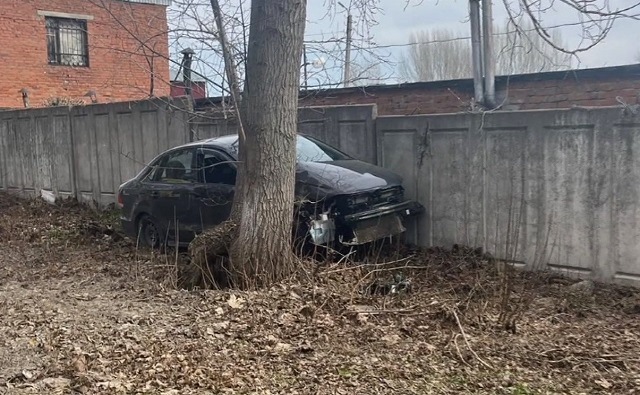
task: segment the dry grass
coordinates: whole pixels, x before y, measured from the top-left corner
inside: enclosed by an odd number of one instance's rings
[[[640,297],[637,290],[597,285],[593,295],[577,295],[569,290],[570,281],[532,273],[515,273],[512,304],[527,290],[536,289],[535,297],[510,332],[498,324],[502,306],[501,273],[484,255],[466,249],[415,251],[387,258],[391,262],[360,266],[330,265],[313,269],[308,264],[296,279],[261,292],[185,291],[173,288],[175,254],[151,254],[139,251],[104,225],[106,220],[76,205],[57,207],[0,196],[0,394],[61,394],[76,391],[89,394],[209,394],[213,393],[262,394],[442,394],[633,393],[640,388]],[[386,278],[399,272],[411,280],[411,293],[396,295],[367,295],[360,293],[375,277]]]

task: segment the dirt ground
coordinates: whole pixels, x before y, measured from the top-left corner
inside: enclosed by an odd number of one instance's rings
[[[541,274],[506,272],[485,255],[468,249],[416,251],[402,259],[372,266],[307,266],[298,278],[261,292],[175,290],[175,256],[143,252],[111,230],[114,216],[95,213],[70,202],[57,206],[0,195],[0,394],[220,394],[547,394],[640,393],[640,295],[637,290],[596,284],[594,290],[576,288],[573,281]],[[411,280],[410,292],[386,295],[364,295],[360,289],[374,276],[384,277],[399,272]],[[501,313],[513,318],[502,321]],[[509,283],[513,292],[504,293]]]

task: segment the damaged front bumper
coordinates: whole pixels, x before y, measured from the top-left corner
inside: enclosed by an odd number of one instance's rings
[[[404,217],[416,215],[424,211],[424,207],[420,203],[413,201],[406,201],[401,203],[379,206],[373,209],[343,216],[346,223],[350,223],[383,217],[392,214],[397,214]]]
[[[385,205],[331,219],[327,214],[323,214],[316,219],[311,221],[309,232],[313,243],[317,245],[323,245],[334,242],[337,238],[341,244],[351,246],[366,244],[371,242],[400,234],[406,230],[402,222],[402,218],[416,215],[424,211],[424,207],[415,201],[406,201],[399,203]]]

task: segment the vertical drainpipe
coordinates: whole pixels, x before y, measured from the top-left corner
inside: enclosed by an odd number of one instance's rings
[[[470,0],[469,4],[470,8],[470,19],[472,43],[472,61],[474,85],[474,94],[475,102],[479,104],[484,102],[484,94],[482,77],[483,75],[482,69],[483,65],[482,56],[481,31],[480,16],[480,0]]]
[[[483,37],[484,48],[483,53],[484,60],[485,88],[485,105],[493,109],[496,107],[495,88],[495,57],[493,41],[493,25],[492,4],[492,0],[482,0]]]

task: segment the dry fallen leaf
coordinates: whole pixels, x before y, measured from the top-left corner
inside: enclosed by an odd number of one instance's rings
[[[78,356],[73,360],[73,366],[76,373],[80,373],[81,374],[86,372],[87,368],[87,363],[86,358],[84,354],[82,354]]]
[[[395,334],[388,334],[384,336],[380,339],[391,345],[397,344],[401,339],[401,338],[399,335]]]
[[[292,347],[290,344],[286,343],[279,342],[275,345],[274,350],[277,352],[285,352],[290,351]]]
[[[50,378],[45,378],[41,381],[45,386],[53,390],[62,389],[69,387],[71,383],[71,380],[67,378],[60,377]]]
[[[236,297],[234,294],[231,294],[227,302],[227,303],[231,308],[236,309],[242,309],[244,306],[244,300],[241,298]]]
[[[218,336],[221,332],[225,332],[229,327],[229,321],[221,321],[223,322],[212,323],[211,326],[206,329],[206,334],[210,335],[218,337]]]

